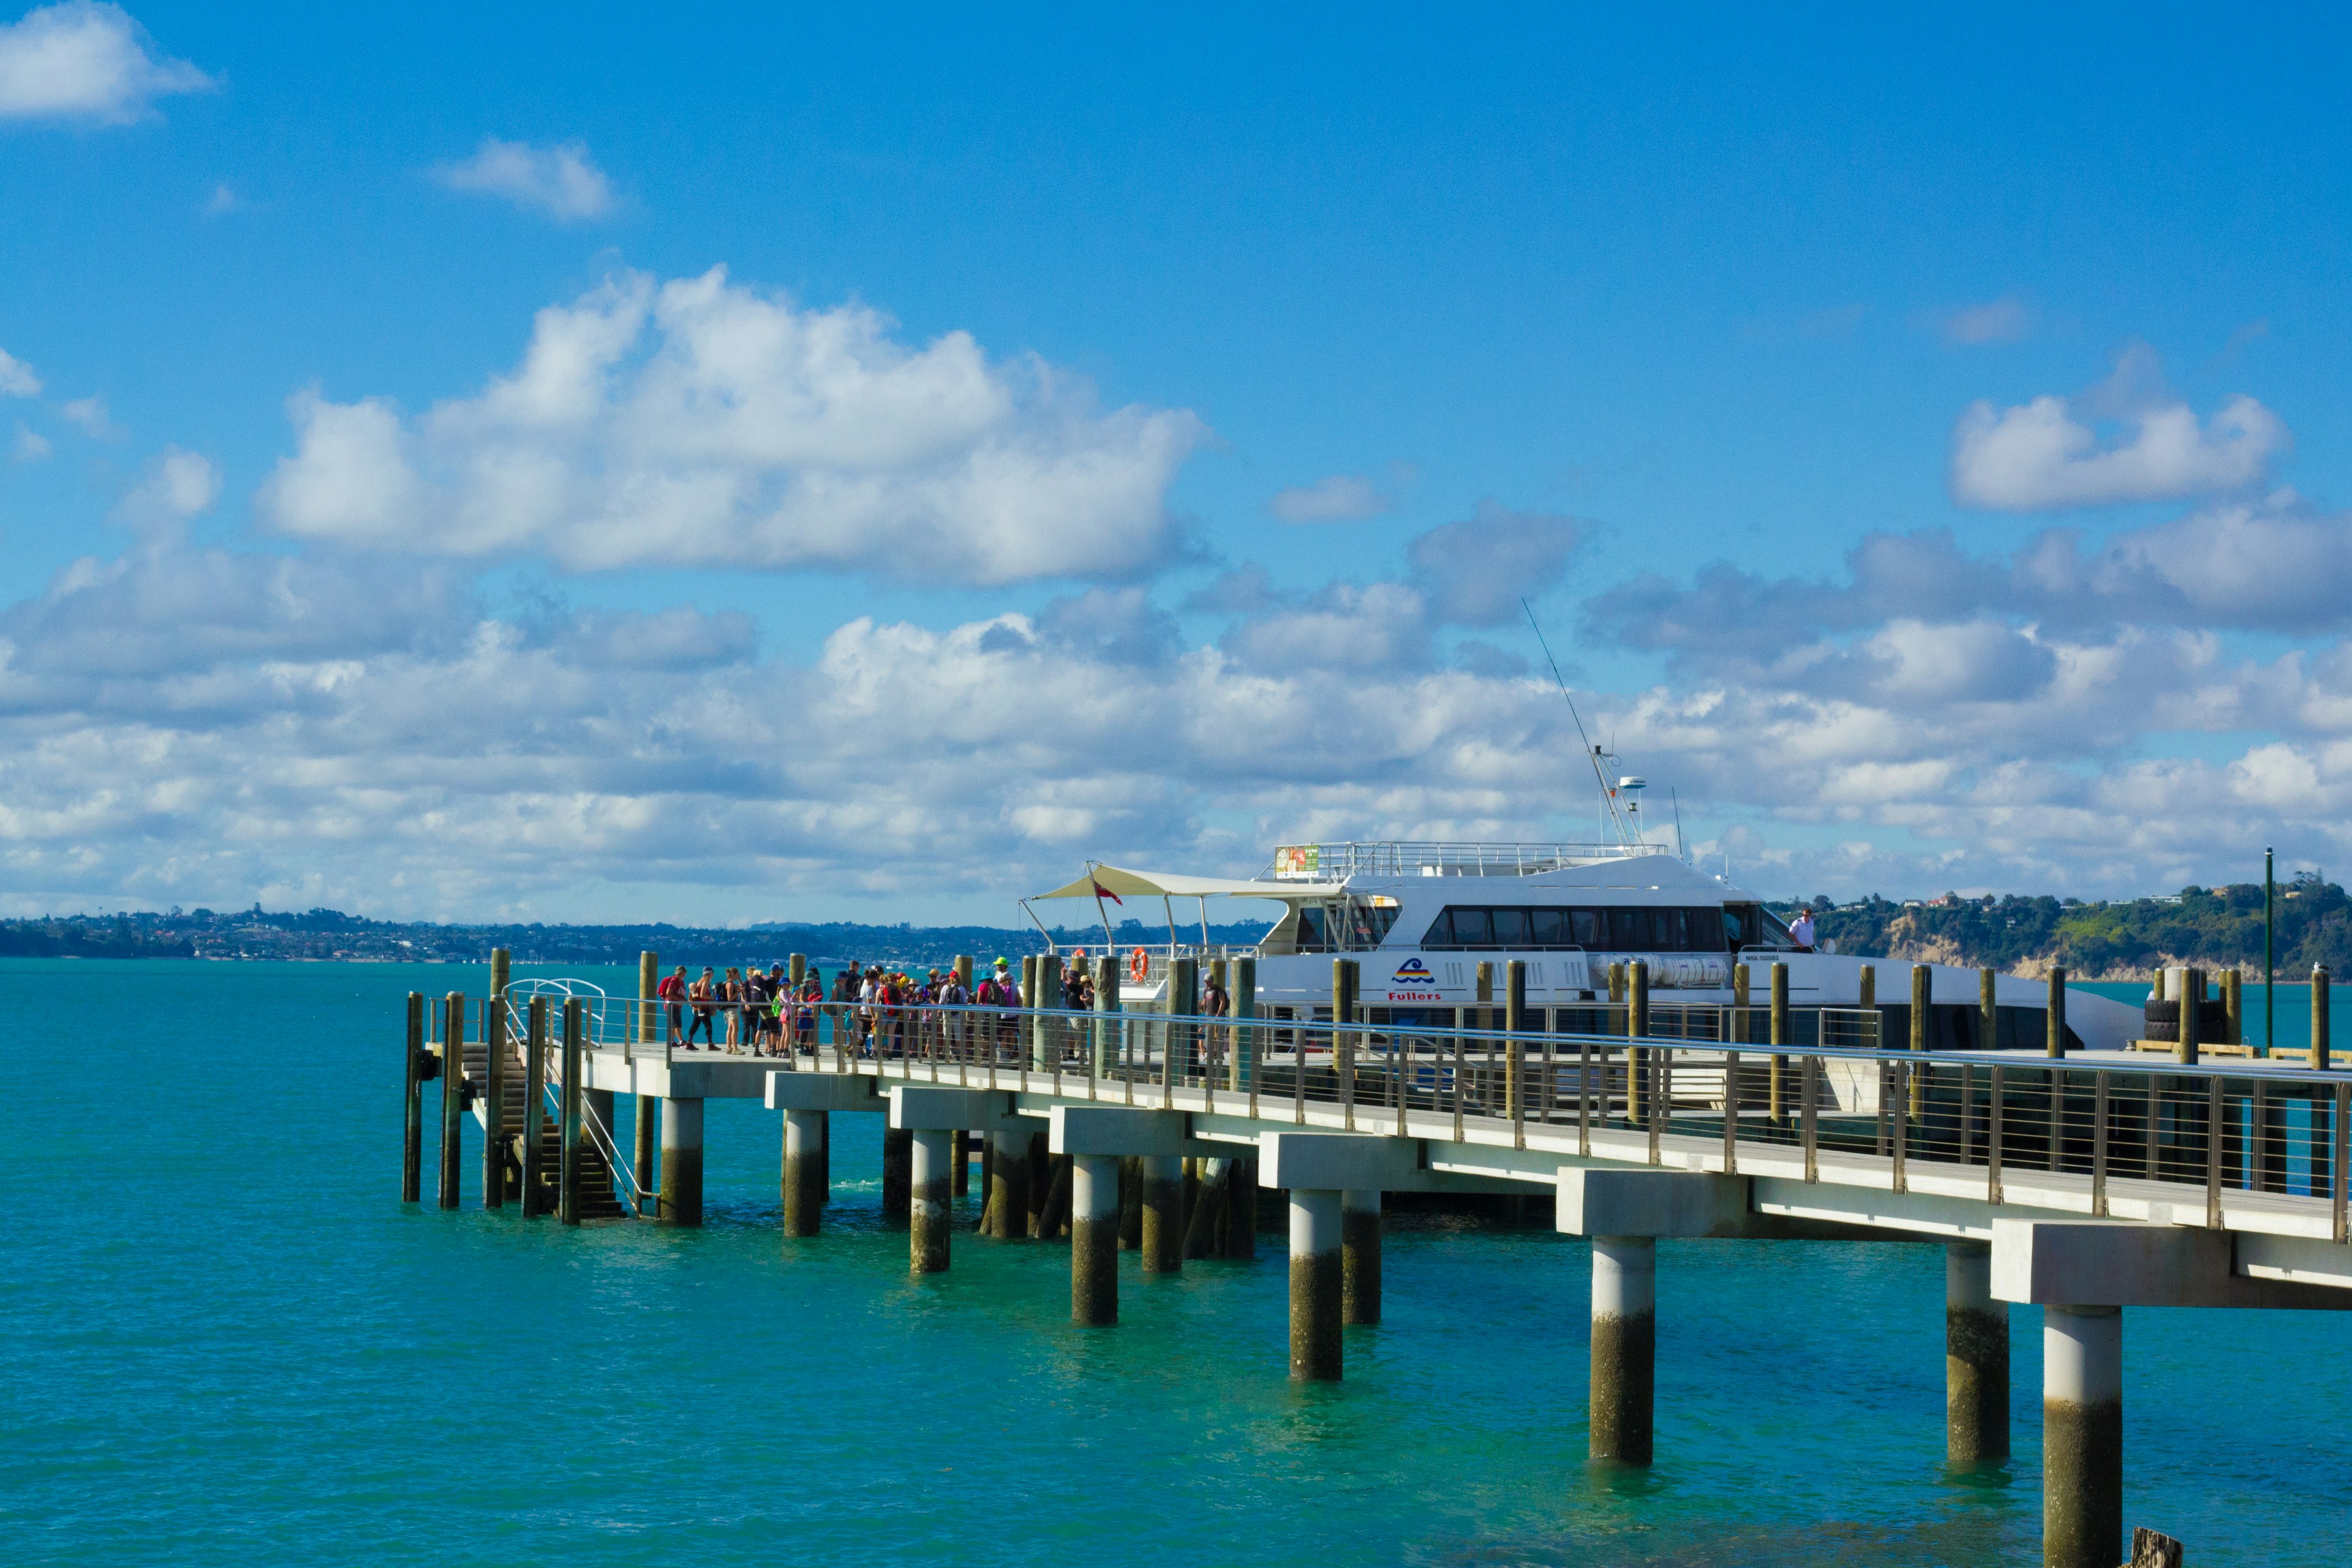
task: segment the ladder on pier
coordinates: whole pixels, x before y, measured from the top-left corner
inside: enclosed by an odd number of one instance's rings
[[[527,1048],[519,1045],[510,1032],[509,1058],[501,1065],[502,1126],[508,1190],[513,1202],[520,1192],[524,1173],[526,1116],[529,1094]],[[583,1135],[577,1147],[579,1214],[583,1221],[633,1217],[630,1209],[619,1194],[613,1168],[598,1139]],[[528,1175],[539,1184],[543,1200],[538,1212],[554,1215],[562,1179],[558,1061],[551,1061],[537,1169]],[[463,1074],[478,1089],[471,1113],[487,1132],[488,1106],[478,1091],[488,1081],[486,1044],[477,1040],[463,1047]]]

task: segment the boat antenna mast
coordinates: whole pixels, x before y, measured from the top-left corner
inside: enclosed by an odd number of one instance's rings
[[[1591,742],[1548,643],[1527,599],[1522,596],[1521,603],[1579,734],[1585,756],[1593,770],[1603,804],[1622,846],[1630,846],[1631,842],[1626,825],[1618,806],[1616,791],[1611,786],[1601,765],[1603,752]]]

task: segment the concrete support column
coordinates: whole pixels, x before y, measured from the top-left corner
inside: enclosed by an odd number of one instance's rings
[[[1948,1465],[1958,1470],[2005,1459],[2011,1452],[2009,1409],[2010,1343],[2008,1303],[1993,1300],[1990,1291],[1990,1247],[1985,1243],[1958,1242],[1946,1245],[1947,1319]]]
[[[2044,1568],[2111,1568],[2122,1553],[2122,1318],[2115,1306],[2051,1306],[2044,1308],[2043,1373]]]
[[[1342,1322],[1352,1325],[1378,1324],[1381,1312],[1381,1193],[1378,1189],[1344,1191],[1342,1198]]]
[[[1289,1330],[1291,1378],[1295,1381],[1338,1381],[1342,1375],[1341,1300],[1342,1293],[1342,1193],[1294,1189],[1290,1193]]]
[[[699,1226],[703,1216],[703,1154],[704,1103],[700,1098],[664,1100],[661,1121],[661,1163],[663,1179],[657,1210],[659,1222],[667,1226]]]
[[[992,1157],[989,1163],[988,1235],[1000,1239],[1027,1239],[1030,1136],[1025,1132],[992,1132],[988,1134]]]
[[[1655,1326],[1654,1310],[1655,1239],[1648,1237],[1603,1237],[1592,1240],[1590,1424],[1589,1454],[1592,1461],[1640,1466],[1651,1463],[1653,1448]]]
[[[1178,1272],[1181,1269],[1184,1231],[1182,1161],[1179,1158],[1151,1156],[1141,1159],[1141,1239],[1142,1267],[1145,1272]]]
[[[910,1267],[915,1273],[942,1272],[949,1268],[951,1219],[949,1166],[953,1136],[946,1130],[925,1130],[891,1135],[908,1140]]]
[[[783,1168],[782,1180],[783,1233],[789,1237],[813,1237],[819,1234],[824,1204],[823,1126],[824,1111],[787,1110],[783,1114]]]
[[[885,1128],[883,1135],[882,1162],[882,1207],[885,1223],[896,1226],[911,1223],[912,1192],[913,1133],[907,1130]],[[946,1165],[943,1157],[939,1165],[943,1173]]]
[[[1071,1289],[1073,1321],[1086,1326],[1113,1325],[1118,1320],[1118,1249],[1119,1221],[1119,1160],[1112,1155],[1079,1155],[1073,1157]]]

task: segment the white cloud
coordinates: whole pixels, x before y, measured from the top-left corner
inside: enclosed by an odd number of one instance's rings
[[[1423,591],[1439,620],[1464,626],[1493,626],[1518,619],[1521,597],[1538,597],[1559,583],[1581,536],[1574,519],[1549,514],[1510,511],[1490,499],[1479,502],[1471,518],[1435,528],[1410,541],[1407,550],[1414,585]]]
[[[145,117],[156,98],[206,89],[217,84],[192,63],[154,55],[145,31],[119,5],[86,0],[68,1],[31,11],[15,24],[0,26],[0,119],[80,118],[118,124]]]
[[[50,455],[52,448],[50,441],[46,437],[18,422],[12,453],[14,460],[19,463],[32,463],[45,459]]]
[[[187,520],[209,509],[217,500],[222,480],[218,468],[205,457],[172,446],[150,466],[140,482],[125,496],[116,510],[116,518],[145,535],[173,534]]]
[[[1949,343],[1970,346],[2019,342],[2027,336],[2033,327],[2033,312],[2018,298],[2010,297],[1955,310],[1942,320],[1942,332]]]
[[[217,183],[204,209],[207,216],[218,216],[240,210],[244,204],[234,189],[227,183]]]
[[[564,222],[601,217],[614,210],[614,197],[609,179],[594,163],[583,142],[572,142],[542,147],[486,137],[474,155],[467,160],[436,166],[433,176],[449,189],[498,195]]]
[[[299,440],[262,492],[263,516],[284,535],[380,548],[481,556],[539,552],[578,572],[649,565],[845,569],[992,584],[1040,577],[1132,578],[1171,560],[1180,544],[1163,499],[1176,470],[1207,431],[1190,412],[1131,407],[1098,412],[1086,384],[1034,358],[992,363],[968,333],[950,332],[918,349],[894,340],[887,319],[863,306],[807,309],[731,284],[719,268],[661,285],[634,273],[540,314],[523,362],[473,397],[448,401],[411,420],[380,398],[339,405],[306,393],[289,405]]]
[[[748,618],[691,610],[492,613],[435,563],[200,552],[158,534],[114,562],[76,562],[38,597],[0,608],[0,881],[16,900],[241,903],[257,895],[390,913],[467,915],[533,895],[573,917],[835,914],[861,898],[874,915],[980,914],[1010,921],[1011,898],[1066,876],[1080,855],[1248,872],[1274,841],[1297,836],[1540,838],[1581,833],[1591,819],[1573,736],[1545,679],[1436,663],[1412,586],[1341,584],[1236,626],[1221,647],[1189,642],[1139,589],[1109,587],[940,629],[855,617],[835,627],[814,660],[762,660]],[[2273,834],[2289,857],[2340,856],[2352,833],[2352,656],[2236,661],[2204,633],[2143,629],[2077,640],[1982,617],[1946,628],[1895,616],[1803,670],[1576,694],[1590,724],[1656,783],[1675,784],[1695,838],[1739,843],[1740,879],[1773,891],[1932,891],[1954,885],[2101,893],[2210,875]],[[2141,760],[2145,737],[2165,731],[2210,740],[2210,761]],[[157,466],[159,500],[184,510],[212,488],[189,465],[170,483]]]
[[[1358,521],[1390,512],[1396,505],[1392,498],[1381,492],[1370,479],[1356,475],[1330,475],[1310,486],[1287,488],[1268,500],[1267,510],[1286,523]]]
[[[2095,413],[2111,410],[2129,429],[2127,438],[2104,446],[2096,430],[2075,417],[2069,399],[2049,394],[1998,412],[1990,401],[1978,401],[1963,413],[1955,427],[1949,480],[1953,500],[1963,505],[2017,512],[2184,498],[2247,487],[2264,480],[2271,458],[2288,450],[2292,439],[2284,423],[2250,395],[2232,396],[2204,424],[2185,403],[2160,395],[2152,384],[2152,357],[2132,353],[2119,360],[2114,379],[2084,401]]]
[[[0,350],[0,395],[27,397],[37,395],[44,384],[28,364]]]
[[[89,397],[66,402],[60,410],[66,418],[93,437],[102,439],[119,439],[123,433],[112,422],[103,395],[94,395]]]

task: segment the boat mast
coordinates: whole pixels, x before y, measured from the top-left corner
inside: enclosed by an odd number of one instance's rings
[[[1618,810],[1615,796],[1601,766],[1601,751],[1591,742],[1570,695],[1528,600],[1522,597],[1522,605],[1577,729],[1587,760],[1593,769],[1603,805],[1615,829],[1621,846],[1631,846],[1626,826]]]

